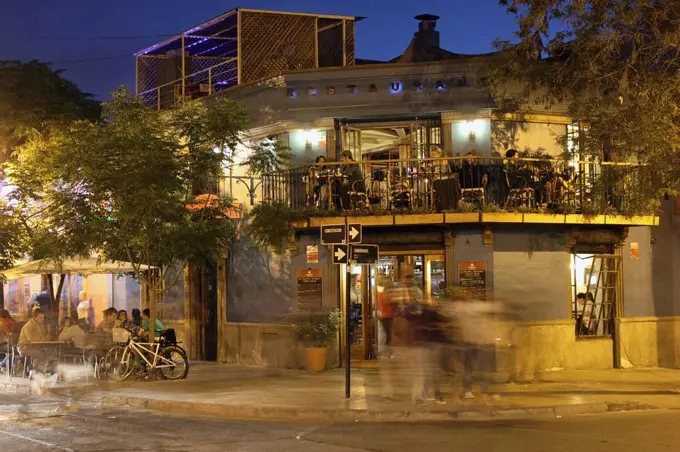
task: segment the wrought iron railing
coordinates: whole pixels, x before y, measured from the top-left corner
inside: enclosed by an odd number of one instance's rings
[[[599,162],[571,162],[559,160],[514,158],[510,159],[471,156],[450,158],[383,160],[369,160],[343,163],[334,162],[296,167],[264,175],[262,182],[263,202],[283,203],[296,210],[306,210],[311,215],[347,211],[364,211],[368,214],[396,212],[443,212],[508,211],[558,213],[607,214],[651,214],[654,196],[652,176],[648,166],[623,163]]]

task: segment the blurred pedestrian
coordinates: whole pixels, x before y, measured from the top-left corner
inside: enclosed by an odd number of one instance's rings
[[[497,394],[489,395],[489,378],[494,369],[495,342],[494,317],[497,306],[494,302],[480,300],[471,295],[466,295],[462,301],[456,302],[457,326],[463,351],[464,370],[462,398],[468,400],[476,399],[473,390],[473,384],[479,384],[481,394],[495,401],[501,400]]]
[[[391,292],[393,288],[393,283],[389,277],[382,277],[378,282],[378,294],[377,298],[379,313],[379,317],[382,328],[385,335],[385,356],[390,357],[391,355],[392,335],[392,329],[395,306],[393,300],[390,299]]]

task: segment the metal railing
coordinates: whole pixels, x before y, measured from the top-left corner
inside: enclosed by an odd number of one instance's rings
[[[384,160],[370,160],[346,162],[328,162],[291,168],[262,176],[263,202],[283,203],[296,210],[307,210],[310,215],[346,211],[392,212],[417,211],[445,212],[505,211],[597,214],[606,213],[643,214],[646,204],[640,201],[653,197],[651,173],[648,166],[623,163],[597,162],[570,162],[562,160],[516,158],[511,159],[470,156],[447,158]]]

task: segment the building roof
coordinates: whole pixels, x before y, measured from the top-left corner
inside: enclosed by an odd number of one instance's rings
[[[310,16],[322,19],[351,20],[356,22],[366,18],[359,16],[348,16],[321,14],[289,12],[243,8],[235,8],[185,31],[135,53],[135,56],[142,56],[148,54],[163,54],[175,50],[180,50],[182,46],[182,37],[185,37],[185,47],[190,46],[199,47],[194,50],[205,57],[214,45],[216,40],[225,39],[235,40],[237,36],[236,30],[237,12],[254,12],[287,15]],[[203,45],[206,49],[199,48]]]

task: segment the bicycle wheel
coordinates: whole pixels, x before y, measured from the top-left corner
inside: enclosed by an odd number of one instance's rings
[[[184,379],[188,376],[189,370],[189,361],[186,353],[180,346],[165,346],[159,353],[163,359],[159,360],[159,365],[164,366],[168,365],[169,363],[163,360],[169,360],[175,366],[167,367],[160,367],[159,369],[162,378],[170,380]]]
[[[132,371],[130,356],[130,354],[125,347],[118,345],[111,348],[107,353],[104,359],[103,370],[108,377],[116,381],[123,381],[129,377]]]

